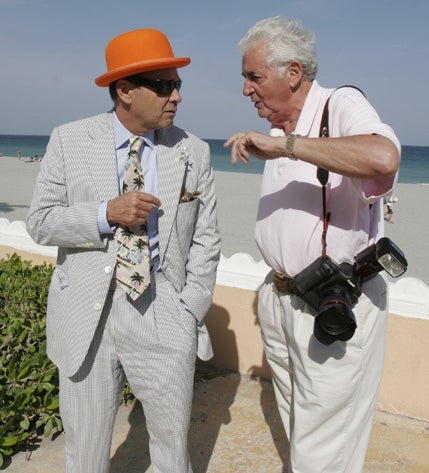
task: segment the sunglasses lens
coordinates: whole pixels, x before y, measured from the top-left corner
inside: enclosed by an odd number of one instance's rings
[[[163,95],[167,95],[172,93],[172,86],[171,82],[173,81],[165,80],[161,80],[157,81],[157,92]]]
[[[140,86],[147,86],[152,88],[157,93],[161,95],[170,95],[175,89],[180,90],[182,83],[181,79],[177,80],[162,79],[152,80],[141,77],[134,78],[135,83]]]
[[[157,92],[164,95],[170,95],[176,88],[179,92],[181,85],[181,80],[159,80],[158,82],[157,80],[158,87]]]

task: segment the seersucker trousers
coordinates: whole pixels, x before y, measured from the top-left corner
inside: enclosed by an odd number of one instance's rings
[[[60,406],[66,441],[66,473],[108,473],[109,469],[113,426],[126,377],[130,383],[133,393],[143,406],[149,438],[149,447],[153,473],[192,473],[187,446],[187,439],[190,420],[196,352],[196,319],[184,309],[174,289],[161,273],[156,273],[149,288],[136,302],[132,302],[120,285],[114,281],[89,351],[80,370],[71,378],[60,375]]]

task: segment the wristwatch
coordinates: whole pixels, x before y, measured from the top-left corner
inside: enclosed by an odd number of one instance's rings
[[[287,158],[294,160],[298,160],[298,158],[294,156],[293,150],[294,150],[295,139],[300,136],[302,135],[292,133],[287,136],[285,150],[286,154],[285,154]]]

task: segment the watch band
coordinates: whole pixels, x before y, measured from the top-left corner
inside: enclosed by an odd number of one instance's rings
[[[286,155],[287,158],[295,160],[298,160],[298,158],[294,156],[293,149],[294,151],[295,138],[302,136],[297,134],[292,133],[287,136],[285,149]]]

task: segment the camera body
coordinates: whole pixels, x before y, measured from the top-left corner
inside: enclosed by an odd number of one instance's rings
[[[357,326],[355,317],[351,309],[357,302],[361,293],[362,282],[368,280],[384,269],[393,277],[397,277],[404,273],[407,267],[407,262],[401,250],[389,238],[381,238],[377,243],[370,246],[356,255],[354,265],[346,262],[338,264],[328,256],[320,257],[300,272],[292,281],[292,293],[297,295],[310,305],[316,312],[314,326],[314,335],[321,343],[328,345],[337,340],[346,341],[352,337]]]
[[[351,309],[356,303],[361,293],[361,279],[353,264],[345,262],[338,264],[328,257],[320,257],[299,273],[292,281],[292,292],[300,297],[316,311],[314,327],[314,334],[319,341],[327,345],[331,344],[336,340],[346,341],[352,337],[357,327],[355,317]]]

